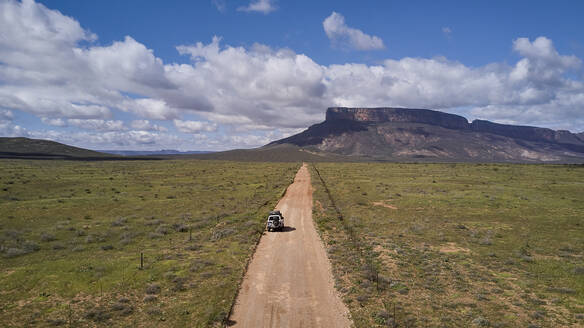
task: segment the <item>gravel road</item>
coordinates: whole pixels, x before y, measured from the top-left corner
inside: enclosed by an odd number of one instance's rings
[[[275,207],[283,212],[286,226],[283,232],[266,232],[262,237],[247,271],[232,314],[230,318],[230,325],[238,327],[351,327],[349,312],[334,288],[330,264],[321,240],[316,231],[312,218],[312,188],[308,169],[305,163],[299,170],[293,183],[288,188],[284,196]]]

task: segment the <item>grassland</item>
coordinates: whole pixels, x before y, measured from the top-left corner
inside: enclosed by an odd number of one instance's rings
[[[299,164],[281,164],[186,161],[89,162],[4,160],[0,162],[0,327],[57,326],[84,327],[88,326],[193,327],[220,326],[230,309],[247,261],[263,229],[263,215],[275,204],[294,177]],[[144,254],[144,267],[140,269],[140,253]]]
[[[370,163],[336,164],[318,163],[311,168],[315,202],[314,217],[332,262],[336,285],[349,307],[357,327],[584,327],[584,166],[466,164],[376,164]]]

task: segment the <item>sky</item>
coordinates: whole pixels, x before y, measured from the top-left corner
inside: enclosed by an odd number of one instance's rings
[[[0,135],[47,139],[90,149],[133,150],[220,150],[257,147],[293,134],[324,120],[326,107],[403,107],[436,109],[474,119],[584,132],[584,1],[396,1],[214,0],[178,1],[109,0],[91,1],[53,0],[0,0]]]

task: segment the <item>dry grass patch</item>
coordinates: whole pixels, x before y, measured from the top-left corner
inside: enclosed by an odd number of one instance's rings
[[[273,208],[299,167],[297,163],[245,163],[184,160],[170,161],[92,162],[1,160],[0,165],[0,310],[0,327],[60,325],[74,327],[110,326],[169,327],[220,327],[227,315],[242,276],[244,266],[264,226],[264,215]],[[140,269],[141,253],[144,261]]]
[[[315,200],[323,205],[324,211],[315,206],[314,217],[327,248],[335,250],[329,253],[337,285],[348,305],[357,327],[482,327],[583,327],[584,271],[581,264],[584,251],[581,236],[581,219],[584,215],[584,196],[581,192],[584,170],[582,166],[525,165],[354,163],[350,164],[317,164],[318,171],[312,169]],[[383,205],[396,206],[399,211],[389,209]]]

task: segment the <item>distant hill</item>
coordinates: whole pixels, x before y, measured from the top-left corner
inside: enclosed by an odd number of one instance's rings
[[[148,151],[144,151],[122,150],[97,150],[100,152],[114,155],[131,156],[145,156],[168,155],[183,155],[202,154],[213,153],[208,151],[186,151],[170,150]]]
[[[0,158],[39,158],[48,159],[87,158],[104,159],[112,157],[112,155],[76,147],[71,146],[48,140],[23,138],[21,137],[16,138],[0,137]]]
[[[0,137],[0,158],[23,159],[56,159],[94,161],[129,160],[152,160],[163,159],[158,157],[138,156],[123,156],[108,154],[96,151],[71,146],[48,140],[39,139]]]
[[[420,161],[509,162],[545,162],[580,163],[584,162],[584,133],[577,134],[562,130],[557,131],[545,128],[500,124],[482,120],[476,120],[470,123],[464,117],[433,110],[398,108],[354,108],[334,107],[327,110],[325,121],[310,127],[301,133],[270,143],[267,148],[277,145],[294,145],[314,154],[331,154],[361,160],[392,161]]]

